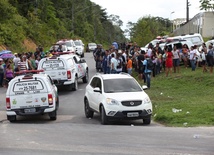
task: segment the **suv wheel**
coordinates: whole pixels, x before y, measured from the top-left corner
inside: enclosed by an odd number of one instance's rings
[[[87,69],[86,72],[86,73],[84,77],[83,78],[83,83],[88,83],[89,74]]]
[[[55,111],[49,113],[50,120],[56,120],[57,118],[57,110],[53,110]]]
[[[94,112],[91,110],[87,99],[85,99],[84,102],[84,106],[85,114],[86,118],[93,118]]]
[[[78,80],[76,76],[75,79],[75,80],[73,84],[73,91],[76,91],[78,88]]]
[[[101,106],[100,114],[101,112],[100,117],[101,115],[101,124],[105,125],[108,124],[108,119],[106,115],[106,113],[104,107],[105,106]]]
[[[16,115],[7,115],[7,119],[11,122],[15,122],[16,120]]]
[[[148,125],[151,123],[151,116],[148,118],[143,119],[143,124]]]

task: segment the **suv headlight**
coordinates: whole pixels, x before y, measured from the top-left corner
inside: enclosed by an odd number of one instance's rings
[[[151,102],[150,98],[148,97],[147,97],[143,100],[143,104],[150,104]]]
[[[119,102],[116,100],[109,98],[107,98],[106,101],[107,104],[110,105],[119,105]]]

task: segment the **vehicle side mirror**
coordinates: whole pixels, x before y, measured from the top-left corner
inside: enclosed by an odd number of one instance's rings
[[[101,91],[99,87],[95,87],[93,91],[96,92],[102,93],[101,92]]]

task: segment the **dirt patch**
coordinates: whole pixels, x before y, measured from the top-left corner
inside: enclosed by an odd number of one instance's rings
[[[32,51],[32,52],[36,50],[37,46],[31,39],[26,39],[25,41],[24,39],[23,45],[27,51]]]

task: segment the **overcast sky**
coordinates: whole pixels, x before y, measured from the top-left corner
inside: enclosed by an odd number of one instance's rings
[[[186,18],[186,0],[90,0],[93,2],[99,5],[103,8],[107,8],[106,12],[107,12],[109,16],[111,14],[118,15],[123,22],[123,27],[121,28],[125,29],[126,28],[126,24],[130,21],[134,23],[135,23],[139,20],[138,19],[144,16],[149,15],[156,17],[157,16],[170,19],[170,20],[178,18]],[[188,0],[191,5],[189,8],[189,17],[191,18],[193,17],[200,12],[201,12],[199,8],[200,5],[199,0]]]

